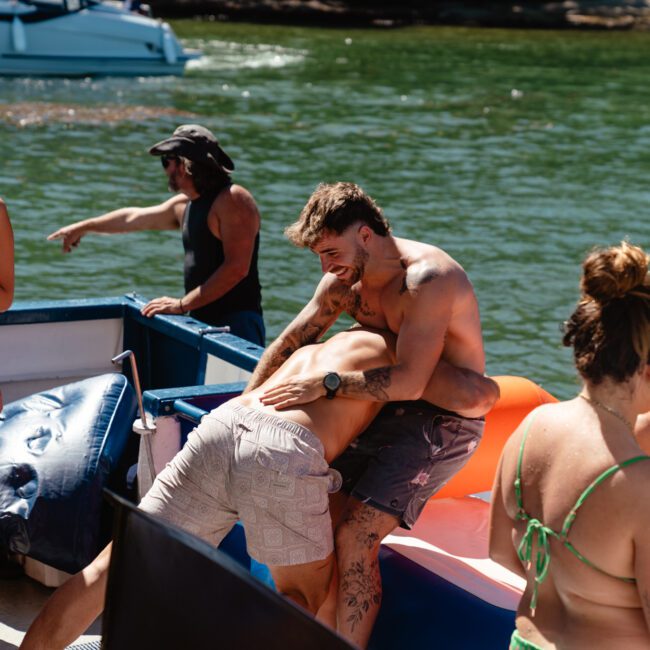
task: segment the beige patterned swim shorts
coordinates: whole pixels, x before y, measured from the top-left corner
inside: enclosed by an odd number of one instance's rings
[[[338,490],[341,482],[340,475],[325,463],[322,443],[312,432],[298,424],[236,404],[226,403],[205,416],[200,424],[189,436],[186,445],[157,477],[151,489],[142,500],[140,508],[196,535],[215,545],[219,544],[239,518],[244,526],[249,554],[258,561],[270,565],[288,566],[322,560],[334,550],[327,494]]]

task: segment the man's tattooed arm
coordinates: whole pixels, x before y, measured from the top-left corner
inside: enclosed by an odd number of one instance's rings
[[[255,389],[265,381],[299,348],[317,342],[335,321],[343,310],[343,306],[349,299],[349,290],[337,281],[333,282],[330,278],[324,278],[312,299],[296,318],[274,342],[268,346],[260,359],[252,376],[244,392]]]
[[[305,345],[316,342],[322,333],[321,328],[314,324],[304,323],[294,330],[281,334],[265,351],[259,361],[244,392],[253,390],[265,381],[289,358],[294,351]]]
[[[393,369],[391,366],[387,366],[360,372],[346,373],[341,375],[342,382],[341,389],[343,395],[351,397],[370,399],[374,401],[391,401],[387,391],[391,385],[391,374]]]

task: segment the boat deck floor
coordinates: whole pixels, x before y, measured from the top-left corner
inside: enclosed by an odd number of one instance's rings
[[[11,579],[0,579],[0,650],[16,650],[19,646],[27,629],[54,589],[46,587],[28,577],[27,576]],[[89,629],[86,634],[75,641],[74,646],[100,641],[101,635],[101,617]]]

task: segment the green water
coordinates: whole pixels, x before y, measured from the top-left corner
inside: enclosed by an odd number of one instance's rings
[[[589,246],[615,243],[626,237],[647,247],[650,161],[650,35],[633,33],[571,33],[422,27],[388,31],[326,30],[181,21],[173,25],[187,46],[202,48],[204,55],[183,79],[0,80],[0,194],[8,200],[17,237],[17,299],[41,299],[115,295],[134,290],[148,297],[180,294],[182,254],[179,233],[141,233],[117,237],[88,236],[74,254],[65,257],[44,237],[60,225],[123,205],[145,205],[167,197],[164,177],[157,161],[146,154],[147,147],[168,134],[179,122],[199,121],[215,131],[237,165],[236,180],[254,192],[263,216],[261,269],[268,334],[272,339],[309,297],[320,276],[318,260],[311,253],[293,248],[282,238],[283,227],[294,219],[318,181],[358,181],[384,208],[397,234],[438,244],[464,264],[476,288],[482,311],[489,373],[527,375],[560,397],[571,395],[576,385],[569,354],[560,347],[560,325],[576,301],[580,261]]]

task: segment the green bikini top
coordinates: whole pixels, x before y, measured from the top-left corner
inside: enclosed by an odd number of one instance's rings
[[[524,510],[522,497],[521,472],[524,448],[527,437],[535,416],[533,416],[526,427],[522,439],[517,464],[516,477],[514,485],[518,511],[516,519],[528,521],[525,533],[517,550],[518,556],[523,563],[530,567],[532,560],[533,549],[536,537],[537,543],[537,550],[535,562],[535,581],[530,607],[533,617],[535,612],[539,585],[543,582],[547,575],[551,558],[549,536],[553,537],[560,542],[583,563],[605,575],[630,583],[635,583],[635,578],[617,576],[601,569],[581,554],[567,539],[578,510],[593,491],[599,485],[616,472],[639,461],[650,460],[650,455],[641,455],[612,466],[601,473],[582,493],[566,517],[561,532],[557,532],[549,528],[537,519],[532,517]]]

